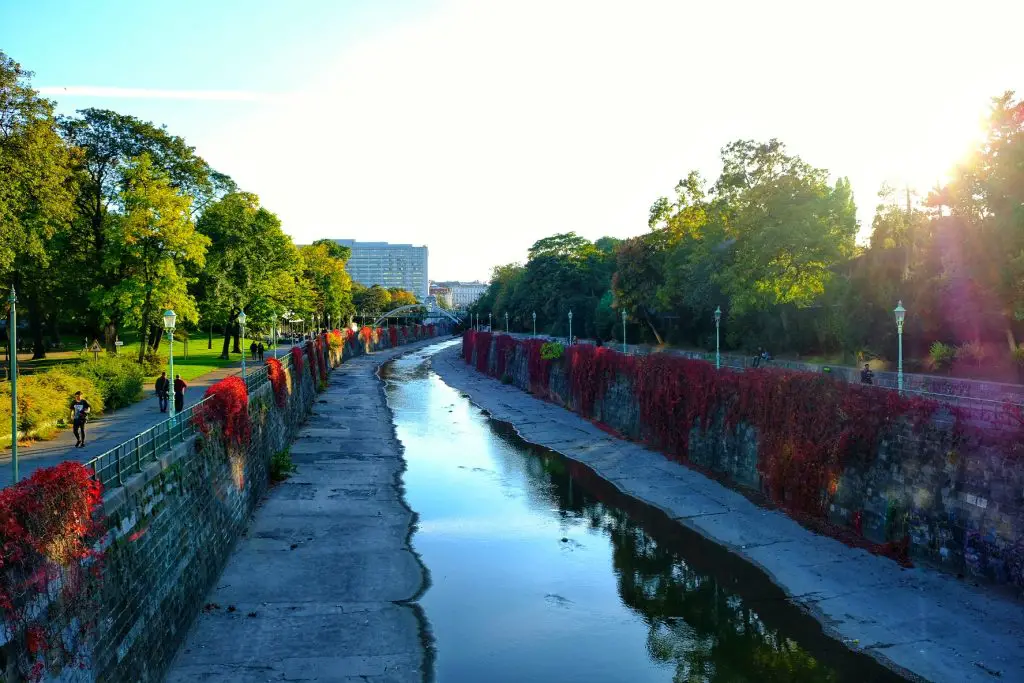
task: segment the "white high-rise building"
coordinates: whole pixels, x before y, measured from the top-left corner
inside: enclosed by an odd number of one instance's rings
[[[409,244],[392,244],[384,242],[362,242],[346,239],[336,239],[335,242],[351,249],[351,255],[346,266],[347,271],[353,280],[367,287],[377,285],[387,288],[399,288],[412,292],[419,301],[425,301],[429,293],[428,282],[428,250],[426,246],[416,246]]]

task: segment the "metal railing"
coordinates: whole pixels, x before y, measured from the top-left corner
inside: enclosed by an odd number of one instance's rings
[[[160,422],[87,462],[86,466],[92,468],[94,478],[105,488],[122,485],[127,477],[140,472],[145,465],[158,459],[160,454],[169,452],[172,447],[186,441],[198,432],[195,417],[209,399],[205,398],[187,407],[173,417]],[[268,366],[262,365],[246,373],[245,380],[247,393],[251,395],[269,382]],[[286,354],[278,359],[286,370],[291,364],[291,354]]]

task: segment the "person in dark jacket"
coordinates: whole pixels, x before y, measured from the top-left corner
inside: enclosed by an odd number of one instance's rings
[[[176,413],[180,413],[183,409],[184,403],[184,393],[187,388],[187,383],[181,378],[180,374],[175,377],[173,388],[174,388],[174,396]]]
[[[257,344],[254,340],[250,345],[249,349],[250,353],[250,360],[257,360],[257,354],[258,348]]]
[[[260,362],[264,362],[265,347],[261,341],[257,346],[257,355]]]
[[[158,398],[159,408],[160,412],[167,412],[168,408],[168,400],[170,387],[170,383],[165,370],[157,379],[155,383],[155,392]]]
[[[76,438],[76,447],[84,447],[86,436],[85,428],[88,414],[92,408],[80,390],[74,393],[74,399],[71,404],[71,419],[73,427],[73,432]]]
[[[862,384],[873,385],[873,373],[868,363],[865,363],[863,368],[861,372],[861,380]]]

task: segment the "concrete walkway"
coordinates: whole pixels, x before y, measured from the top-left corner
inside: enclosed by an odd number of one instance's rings
[[[74,448],[75,439],[71,429],[60,430],[54,440],[19,443],[19,476],[23,479],[31,475],[34,470],[55,465],[66,460],[85,462],[102,454],[145,430],[166,419],[168,415],[159,411],[157,401],[151,381],[144,386],[144,399],[138,402],[101,416],[87,424],[87,442],[84,448]],[[190,381],[185,394],[185,406],[199,402],[208,386],[230,375],[240,373],[240,362],[229,367],[222,368]],[[0,450],[0,488],[10,485],[13,479],[10,447]],[[251,361],[249,367],[257,367]]]
[[[415,516],[404,503],[400,479],[404,464],[376,368],[386,360],[437,340],[353,358],[329,374],[329,390],[323,394],[290,450],[299,472],[272,490],[230,558],[216,588],[207,597],[208,606],[194,624],[166,679],[167,683],[202,681],[233,682],[311,680],[338,683],[402,683],[423,681],[428,667],[425,626],[418,606],[411,603],[425,586],[426,572],[408,544]]]
[[[1018,601],[1001,598],[949,576],[925,569],[902,570],[896,563],[808,531],[779,511],[762,509],[738,493],[638,445],[611,437],[575,414],[470,369],[459,356],[459,346],[437,353],[432,368],[451,386],[462,391],[496,419],[512,423],[523,438],[586,464],[622,491],[663,510],[673,518],[722,545],[759,567],[790,596],[790,600],[816,617],[830,634],[904,673],[912,672],[930,681],[971,682],[1024,681],[1024,606]]]

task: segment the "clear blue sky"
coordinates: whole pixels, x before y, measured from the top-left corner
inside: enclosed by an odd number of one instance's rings
[[[572,229],[592,240],[607,235],[626,237],[647,231],[647,208],[693,168],[712,180],[721,171],[717,152],[732,140],[779,138],[806,162],[851,179],[865,236],[882,182],[916,187],[923,196],[976,141],[979,121],[990,99],[1008,89],[1024,91],[1024,55],[1018,45],[1024,2],[975,0],[952,12],[938,11],[933,0],[862,0],[856,3],[823,3],[819,0],[688,2],[680,0],[107,0],[0,0],[0,48],[37,74],[32,84],[57,101],[62,114],[86,107],[109,108],[166,126],[281,217],[284,228],[300,244],[324,237],[428,244],[430,277],[441,279],[486,278],[492,266],[524,259],[529,246],[539,238]]]

